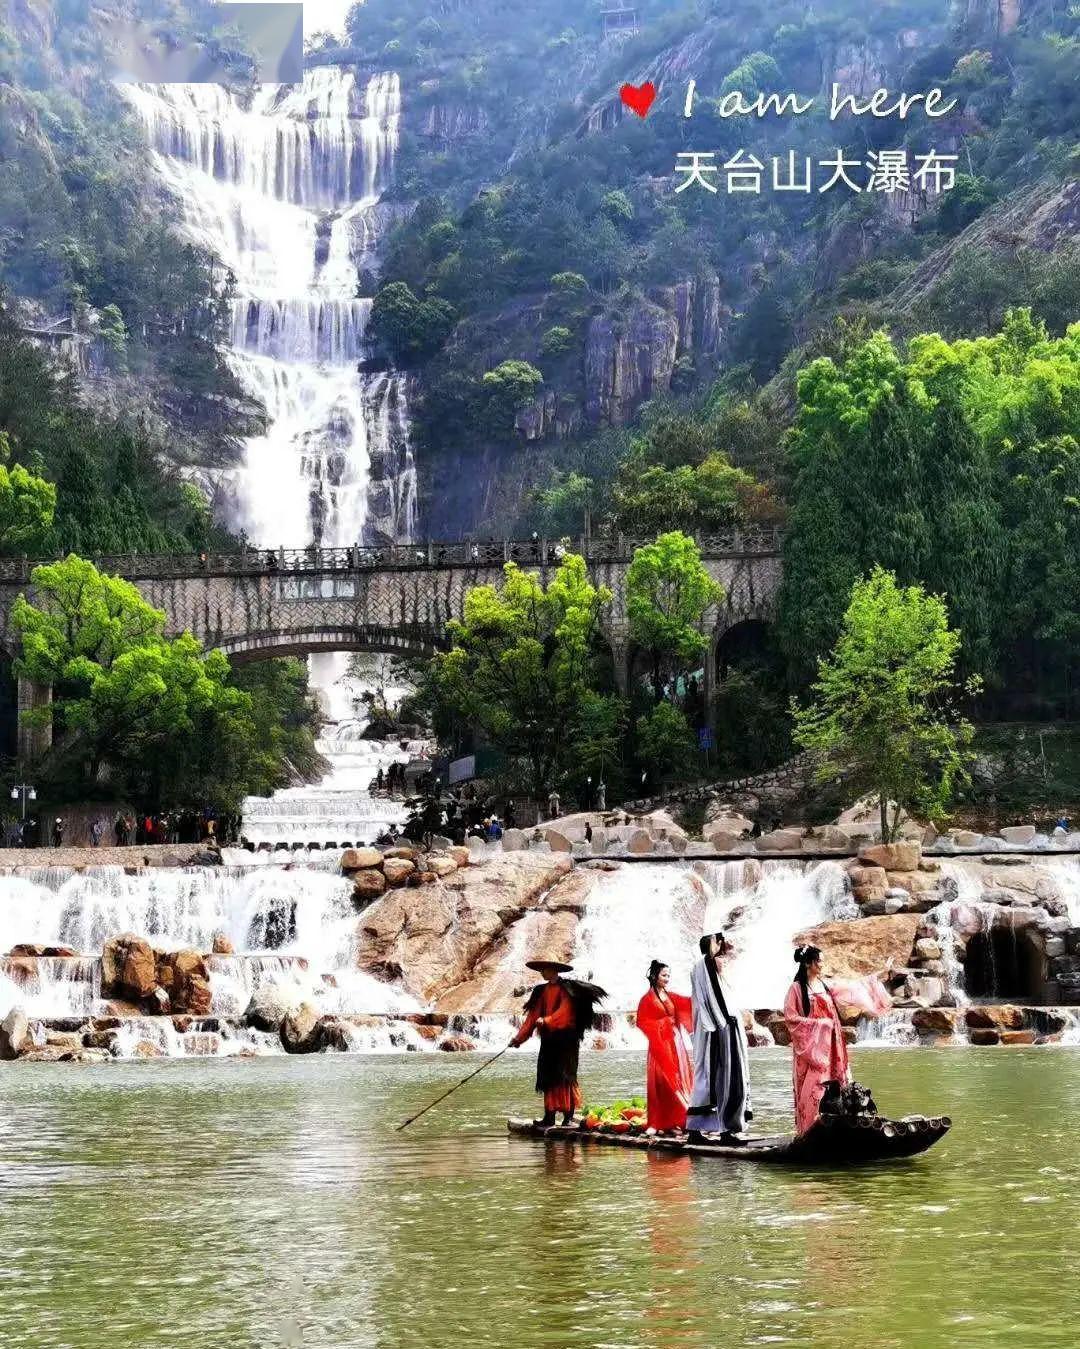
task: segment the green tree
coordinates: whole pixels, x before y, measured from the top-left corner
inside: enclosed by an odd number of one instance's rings
[[[536,394],[544,382],[542,373],[525,360],[506,360],[494,369],[483,374],[481,382],[485,403],[485,419],[490,429],[497,434],[506,435],[512,431],[516,415]]]
[[[538,577],[508,562],[502,589],[488,585],[475,587],[466,594],[463,621],[447,624],[452,649],[433,658],[431,695],[437,723],[465,726],[520,764],[527,787],[537,801],[543,799],[562,774],[575,750],[574,728],[579,725],[591,679],[592,645],[602,608],[611,601],[611,592],[591,585],[582,557],[567,554],[546,589]]]
[[[8,467],[11,449],[8,436],[0,430],[0,552],[33,554],[44,548],[52,528],[56,503],[56,486],[30,472],[20,464]]]
[[[855,583],[839,637],[831,654],[821,661],[808,706],[792,705],[795,743],[819,755],[818,778],[824,782],[846,772],[857,790],[872,793],[878,798],[882,840],[890,841],[897,835],[903,811],[940,822],[957,788],[967,781],[971,727],[955,713],[951,699],[956,690],[954,670],[960,643],[960,632],[950,628],[945,602],[917,586],[901,587],[892,573],[876,567],[867,579]],[[973,694],[978,684],[973,678],[964,690]]]
[[[627,609],[631,638],[646,653],[650,664],[654,699],[659,703],[663,699],[665,675],[687,669],[703,657],[708,645],[703,629],[706,611],[724,600],[724,589],[710,577],[695,541],[676,530],[659,536],[654,543],[636,549],[626,576]]]
[[[394,281],[382,287],[373,300],[369,323],[372,334],[387,346],[397,363],[409,364],[426,359],[441,347],[453,329],[457,313],[452,305],[440,298],[419,299],[405,281]]]
[[[693,733],[684,713],[671,703],[664,702],[655,705],[635,723],[635,745],[637,758],[648,776],[666,785],[676,778],[685,776],[693,765],[695,750]]]

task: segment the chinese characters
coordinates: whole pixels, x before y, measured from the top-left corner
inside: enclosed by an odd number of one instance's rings
[[[906,149],[870,151],[865,159],[849,158],[839,149],[819,159],[789,151],[786,156],[773,156],[765,162],[741,148],[725,161],[714,152],[682,151],[677,154],[674,173],[676,194],[695,188],[714,194],[760,194],[764,191],[780,192],[823,193],[839,186],[853,192],[905,193],[915,188],[932,196],[950,190],[955,184],[957,155],[932,151],[910,156]]]

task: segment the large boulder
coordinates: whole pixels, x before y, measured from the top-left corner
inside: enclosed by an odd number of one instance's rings
[[[900,840],[889,844],[879,843],[860,849],[859,858],[864,864],[879,867],[888,872],[911,872],[917,870],[921,857],[921,844],[915,840]]]
[[[212,998],[208,967],[205,959],[200,952],[188,949],[171,952],[158,953],[156,966],[157,984],[168,995],[173,1012],[205,1015],[210,1012]]]
[[[1033,842],[1036,835],[1036,825],[1019,825],[1002,828],[999,832],[1000,837],[1010,844],[1015,845],[1025,845]]]
[[[912,1025],[919,1034],[942,1036],[950,1036],[955,1034],[960,1014],[957,1009],[941,1007],[914,1010],[912,1017]]]
[[[778,829],[762,835],[756,840],[756,844],[758,852],[797,852],[802,850],[802,836],[801,831],[793,829]]]
[[[573,841],[563,831],[550,827],[546,832],[546,839],[552,852],[571,853]]]
[[[342,873],[349,874],[370,868],[377,868],[381,866],[383,858],[382,853],[375,847],[348,848],[343,853],[341,863]]]
[[[458,864],[451,858],[447,856],[433,853],[427,858],[425,870],[433,874],[438,879],[452,874],[458,870]]]
[[[822,950],[825,975],[841,978],[860,977],[881,971],[891,958],[895,966],[904,966],[908,964],[921,920],[918,914],[899,913],[895,914],[824,923],[797,935],[793,944],[814,944]]]
[[[505,828],[502,839],[503,852],[522,851],[526,846],[526,836],[523,830],[513,827]]]
[[[387,856],[384,861],[384,873],[387,885],[391,887],[403,886],[410,876],[415,872],[416,868],[414,861],[401,857],[393,857]]]
[[[382,870],[371,868],[361,870],[351,873],[353,888],[352,897],[355,904],[359,907],[364,907],[385,892],[387,884],[387,880]]]
[[[1020,1030],[1024,1024],[1024,1014],[1022,1008],[1012,1005],[984,1005],[968,1007],[965,1012],[966,1023],[969,1029]]]
[[[707,810],[705,823],[702,830],[702,837],[710,843],[717,834],[733,835],[736,840],[749,836],[753,826],[753,821],[741,813],[725,808],[711,815]]]
[[[655,842],[653,836],[647,830],[639,828],[632,831],[626,842],[626,849],[628,853],[635,855],[648,855],[655,851]]]
[[[0,1059],[13,1060],[34,1047],[30,1033],[28,1019],[21,1007],[13,1007],[0,1023]]]
[[[270,981],[260,983],[253,992],[243,1017],[244,1025],[266,1032],[277,1032],[285,1018],[298,1005],[296,995],[281,985]]]
[[[156,953],[148,941],[130,933],[108,939],[104,945],[102,955],[102,995],[107,998],[113,996],[139,1001],[148,998],[158,984]]]
[[[313,1053],[322,1048],[321,1017],[317,1008],[309,1002],[304,1002],[287,1013],[280,1026],[280,1038],[285,1051],[292,1054]]]

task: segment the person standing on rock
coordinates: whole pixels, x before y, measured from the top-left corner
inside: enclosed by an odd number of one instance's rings
[[[561,799],[558,791],[553,789],[549,794],[548,801],[548,814],[550,819],[555,819],[559,817],[561,809]]]
[[[695,965],[691,978],[691,996],[693,1012],[693,1052],[694,1080],[686,1122],[688,1141],[700,1143],[706,1134],[720,1135],[713,1140],[727,1146],[743,1145],[747,1141],[741,1135],[751,1116],[746,1036],[738,1010],[731,1006],[730,994],[722,978],[723,963],[731,948],[722,932],[705,934],[699,943],[702,959]]]
[[[54,821],[52,832],[52,843],[54,847],[59,848],[63,846],[63,837],[64,827],[62,817],[56,817]]]
[[[856,980],[822,980],[821,950],[814,945],[804,945],[795,950],[796,976],[785,1000],[784,1014],[793,1049],[793,1084],[797,1133],[803,1133],[816,1121],[825,1084],[833,1080],[845,1086],[851,1079],[850,1063],[837,1003],[855,1008],[871,1016],[879,1016],[892,1009],[892,999],[878,975]],[[892,965],[884,973],[887,978]]]
[[[544,1116],[535,1124],[539,1127],[552,1127],[556,1122],[556,1112],[562,1112],[564,1125],[570,1125],[581,1102],[578,1074],[580,1043],[586,1032],[593,1024],[596,1004],[606,998],[606,992],[594,984],[561,978],[573,968],[564,962],[544,957],[526,961],[526,967],[541,974],[545,982],[535,986],[525,1004],[525,1021],[510,1042],[510,1047],[520,1047],[535,1031],[540,1039],[535,1087],[544,1097]]]

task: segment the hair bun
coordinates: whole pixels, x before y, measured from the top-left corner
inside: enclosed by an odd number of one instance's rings
[[[795,949],[794,956],[796,963],[802,963],[806,953],[806,949],[804,946],[800,946]]]

